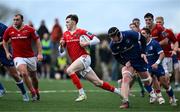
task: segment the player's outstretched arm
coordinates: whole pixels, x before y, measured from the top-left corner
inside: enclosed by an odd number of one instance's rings
[[[9,52],[8,41],[6,42],[4,39],[3,42],[3,46],[6,53],[7,60],[8,58],[10,60],[12,57],[11,53]]]
[[[89,45],[95,45],[100,43],[100,41],[98,37],[94,36],[92,40],[91,39],[89,43],[91,44]]]
[[[42,61],[43,59],[42,52],[42,48],[41,44],[40,39],[37,39],[36,41],[36,45],[38,52],[38,53],[37,57],[38,61]]]

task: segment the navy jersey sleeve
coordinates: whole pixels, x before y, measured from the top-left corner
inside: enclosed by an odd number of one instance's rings
[[[126,31],[122,31],[122,35],[126,37],[130,37],[132,40],[137,41],[139,40],[140,36],[141,35],[137,32],[130,30]]]
[[[123,65],[125,65],[126,61],[121,55],[119,51],[118,51],[115,46],[111,41],[110,46],[110,48],[113,56],[116,60],[117,62]]]
[[[140,39],[139,40],[141,43],[141,49],[143,54],[145,54],[146,46],[146,40],[144,36],[142,35],[140,35]]]
[[[155,40],[153,40],[154,47],[156,52],[159,54],[164,51],[162,49],[162,48],[159,43]]]
[[[5,31],[7,28],[7,26],[1,23],[0,24],[0,43],[3,39],[3,35]]]
[[[127,34],[136,42],[140,41],[141,45],[140,43],[142,53],[145,54],[146,46],[146,41],[145,37],[138,32],[137,32],[130,30],[131,31],[127,31]]]

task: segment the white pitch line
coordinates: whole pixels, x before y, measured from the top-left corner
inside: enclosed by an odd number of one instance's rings
[[[44,91],[40,91],[40,93],[74,93],[79,91],[77,90],[42,90]],[[87,90],[84,92],[97,93],[102,93],[107,92],[109,91],[101,90]],[[6,93],[20,93],[20,91],[8,91],[7,89]],[[140,90],[131,90],[131,92],[140,92]],[[162,90],[163,92],[166,90]],[[175,89],[174,91],[176,91]]]

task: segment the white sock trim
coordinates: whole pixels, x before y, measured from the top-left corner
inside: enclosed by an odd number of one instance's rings
[[[16,82],[16,84],[20,84],[23,83],[23,80],[22,80],[18,82]]]

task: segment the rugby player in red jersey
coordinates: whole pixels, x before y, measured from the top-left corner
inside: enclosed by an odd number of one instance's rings
[[[3,38],[4,33],[7,28],[7,26],[5,24],[1,23],[0,24],[0,66],[6,67],[5,68],[8,72],[13,78],[15,80],[16,84],[20,90],[22,94],[23,98],[23,101],[29,101],[29,97],[24,86],[24,83],[22,79],[19,75],[14,65],[13,59],[9,60],[8,58],[7,60],[6,54],[4,48],[2,44]],[[3,87],[0,83],[0,96],[1,96],[5,93],[5,89],[3,89]]]
[[[148,13],[146,14],[145,14],[144,18],[147,29],[148,27],[151,31],[151,36],[157,40],[161,46],[167,44],[168,42],[168,37],[167,39],[165,34],[164,36],[165,31],[164,33],[165,28],[161,25],[159,24],[155,24],[154,22],[154,18],[153,14],[149,13]]]
[[[60,42],[60,51],[64,48],[66,48],[67,53],[68,53],[70,58],[72,62],[72,64],[68,67],[66,71],[72,80],[72,81],[79,91],[79,95],[77,99],[74,101],[81,101],[86,99],[87,97],[84,91],[79,79],[76,74],[76,72],[78,72],[86,79],[93,83],[93,84],[106,90],[120,94],[120,93],[119,89],[116,88],[108,83],[103,81],[98,78],[96,74],[92,69],[90,66],[91,62],[91,58],[88,52],[86,51],[85,46],[89,46],[98,44],[100,41],[96,36],[83,29],[77,28],[78,18],[78,16],[74,14],[71,14],[66,17],[66,23],[67,31],[65,31],[63,35],[63,39]],[[91,41],[84,42],[80,42],[80,36],[82,35],[86,35],[90,40]]]
[[[176,38],[172,30],[168,29],[166,29],[164,30],[164,34],[168,39],[168,44],[162,45],[162,46],[165,56],[162,62],[162,64],[165,70],[166,75],[171,76],[173,68],[172,65],[173,67],[172,56],[175,55],[176,55],[178,47],[178,43]],[[163,26],[164,24],[164,18],[160,16],[158,18],[157,16],[155,20],[157,25],[158,24],[159,24]],[[174,47],[172,50],[171,45],[172,43]]]
[[[40,40],[35,31],[36,30],[31,27],[23,24],[23,15],[20,14],[16,14],[14,17],[13,21],[14,21],[12,26],[9,27],[5,32],[3,38],[3,44],[6,54],[7,58],[9,59],[13,58],[14,62],[15,65],[17,69],[22,76],[26,85],[30,91],[32,96],[32,99],[33,101],[41,99],[40,98],[38,85],[38,81],[36,73],[37,67],[37,60],[40,61],[41,61],[43,57],[42,54],[42,48],[40,42]],[[35,55],[32,49],[31,43],[33,39],[33,41],[35,41],[38,53],[37,57],[35,57]],[[8,43],[9,39],[11,41],[12,51],[12,55],[9,51],[8,47]]]

